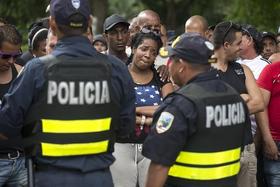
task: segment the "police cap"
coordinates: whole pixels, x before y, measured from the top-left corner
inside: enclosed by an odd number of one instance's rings
[[[50,5],[50,15],[53,16],[58,24],[65,25],[76,28],[80,28],[86,25],[90,17],[90,6],[87,0],[51,0]],[[74,19],[73,16],[76,15],[81,15],[82,19]]]
[[[196,33],[185,33],[181,35],[173,42],[173,43],[171,47],[168,50],[168,55],[171,56],[176,56],[185,60],[190,63],[201,64],[206,64],[210,63],[215,62],[215,59],[211,59],[211,57],[213,53],[214,47],[212,43],[207,40],[207,39]]]

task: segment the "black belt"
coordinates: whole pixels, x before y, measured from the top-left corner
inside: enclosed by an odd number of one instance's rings
[[[18,158],[23,156],[23,153],[20,151],[11,151],[13,152],[5,153],[1,153],[0,151],[0,159],[12,159],[10,160],[18,159]]]

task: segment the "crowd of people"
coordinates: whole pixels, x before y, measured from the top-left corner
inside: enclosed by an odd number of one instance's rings
[[[280,187],[280,113],[278,109],[280,102],[279,91],[280,73],[280,34],[257,30],[256,26],[228,21],[222,21],[215,25],[208,25],[208,21],[203,16],[195,15],[186,20],[185,31],[177,36],[169,36],[166,27],[161,21],[159,14],[152,10],[143,10],[130,21],[118,14],[111,15],[104,20],[103,33],[95,34],[92,30],[92,15],[87,0],[50,0],[49,17],[37,21],[30,26],[28,34],[28,51],[21,51],[22,36],[14,25],[1,18],[0,25],[0,186],[43,186],[150,187],[176,186],[201,187]]]

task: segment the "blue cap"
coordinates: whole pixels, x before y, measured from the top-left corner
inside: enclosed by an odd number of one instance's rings
[[[58,24],[65,25],[72,27],[77,28],[83,27],[87,22],[89,19],[91,11],[90,10],[90,6],[87,0],[51,0],[50,5],[50,15],[53,16]],[[72,16],[78,14],[82,16],[82,19],[77,20],[74,20]]]
[[[173,42],[171,49],[170,47],[168,52],[169,56],[175,56],[187,61],[188,63],[205,64],[216,62],[216,60],[215,59],[211,59],[211,55],[213,54],[214,47],[212,43],[207,40],[207,39],[196,33],[185,33],[181,35]]]

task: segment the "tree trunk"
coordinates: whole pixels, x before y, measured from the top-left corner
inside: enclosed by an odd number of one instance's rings
[[[103,33],[103,25],[104,21],[107,16],[108,8],[108,0],[91,0],[92,9],[92,13],[93,15],[96,19],[95,25],[94,32],[98,34],[101,33]]]
[[[168,29],[175,30],[177,25],[176,18],[176,8],[174,0],[166,0],[167,14],[166,21],[166,25],[168,25]]]

